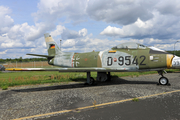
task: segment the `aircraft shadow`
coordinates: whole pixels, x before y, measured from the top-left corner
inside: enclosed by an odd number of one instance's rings
[[[97,82],[93,85],[92,86],[84,84],[84,83],[71,84],[61,85],[50,86],[42,87],[31,88],[21,89],[15,89],[10,91],[19,92],[28,92],[43,91],[55,90],[62,89],[70,89],[81,88],[88,87],[103,86],[118,85],[123,84],[121,85],[126,84],[157,84],[157,82],[147,81],[131,81],[120,78],[117,77],[119,76],[113,76],[111,81],[103,82]],[[85,79],[80,79],[79,81],[85,81],[87,80]],[[76,80],[75,78],[74,81],[77,81],[78,82],[77,78]]]

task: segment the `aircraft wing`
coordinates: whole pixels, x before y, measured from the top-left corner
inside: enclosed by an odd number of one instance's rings
[[[116,71],[116,72],[119,71],[126,71],[130,70],[126,68],[127,69],[118,68],[114,69],[106,68],[7,68],[4,70],[9,71],[52,71],[67,72],[86,72],[95,71],[102,72],[113,71],[111,72]]]
[[[9,71],[52,71],[67,72],[89,72],[93,71],[100,72],[129,72],[127,71],[131,72],[136,71],[136,72],[140,71],[140,70],[132,68],[7,68],[4,70]],[[145,69],[142,71],[153,71],[157,69],[149,69],[145,70]],[[161,70],[159,69],[158,69],[156,70]]]

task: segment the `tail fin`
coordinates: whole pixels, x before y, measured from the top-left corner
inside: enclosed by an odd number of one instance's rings
[[[47,34],[44,34],[46,44],[48,52],[49,57],[50,56],[54,56],[58,53],[60,53],[60,50],[58,46],[55,42],[51,36],[51,35],[48,34],[50,33],[45,33]]]

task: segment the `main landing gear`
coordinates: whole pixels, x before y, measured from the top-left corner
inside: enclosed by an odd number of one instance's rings
[[[108,73],[106,72],[97,72],[97,76],[96,81],[105,82],[106,81],[110,81],[111,80],[111,76],[109,71]],[[158,85],[170,85],[168,78],[164,77],[163,74],[164,72],[165,74],[168,73],[164,70],[160,70],[159,72],[158,70],[159,75],[163,76],[161,77],[160,77]],[[90,72],[87,72],[87,80],[85,84],[92,85],[96,82],[95,81],[93,77],[91,77]]]
[[[110,81],[111,79],[111,77],[110,72],[106,73],[107,72],[97,72],[97,76],[96,81],[105,82],[106,81]],[[91,77],[90,72],[87,72],[87,80],[85,84],[92,85],[96,82],[95,81],[94,78]]]
[[[159,84],[157,85],[170,85],[168,78],[164,77],[163,74],[164,72],[165,74],[168,73],[164,70],[160,70],[162,71],[158,71],[159,75],[163,76],[159,79]]]
[[[93,77],[91,77],[90,72],[87,72],[87,80],[85,84],[92,85],[93,85],[95,81]]]

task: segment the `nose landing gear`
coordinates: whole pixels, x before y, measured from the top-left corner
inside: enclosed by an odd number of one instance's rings
[[[159,75],[163,76],[159,79],[159,81],[158,85],[170,85],[168,78],[164,77],[163,74],[164,72],[165,74],[168,73],[164,70],[160,70],[162,71],[158,71]]]
[[[168,79],[165,77],[161,77],[159,80],[159,84],[162,85],[168,85],[169,83]]]

